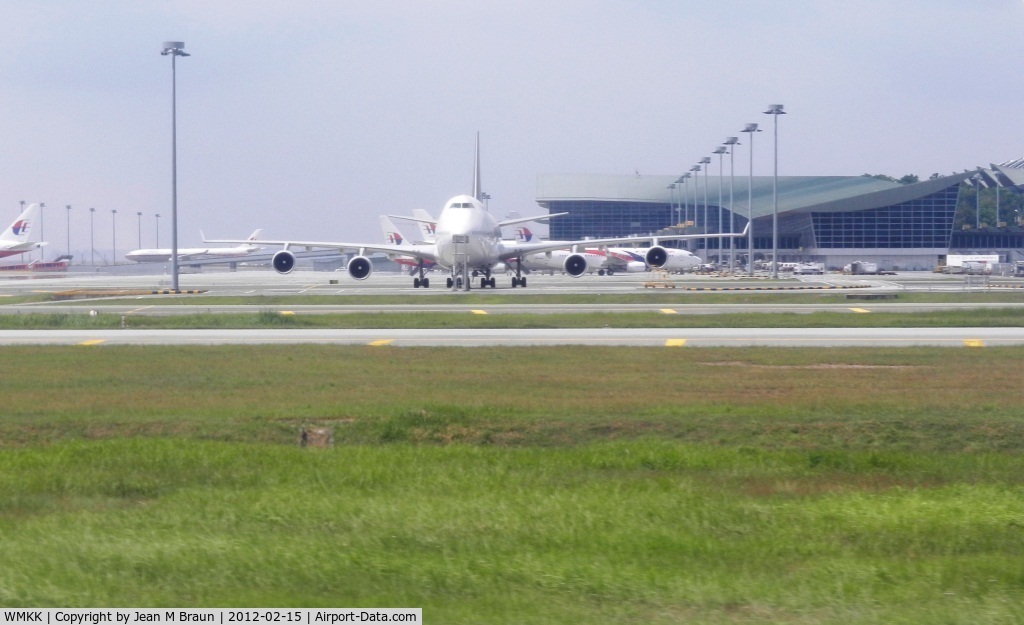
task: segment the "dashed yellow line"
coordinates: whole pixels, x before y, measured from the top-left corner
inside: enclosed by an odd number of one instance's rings
[[[374,340],[369,343],[370,346],[385,346],[389,345],[393,343],[394,339],[382,339],[378,340]]]
[[[665,347],[681,347],[685,345],[687,339],[667,339],[665,343]]]
[[[870,313],[871,311],[861,308],[850,308],[851,311],[857,313]]]
[[[664,314],[677,314],[677,310],[664,308],[659,310]]]
[[[149,306],[145,306],[128,311],[127,314],[132,314],[140,312],[152,307],[152,305],[147,305]]]
[[[294,316],[296,312],[292,311],[289,311],[285,310],[279,312],[279,315],[284,316]]]
[[[964,339],[963,343],[965,347],[983,347],[985,346],[983,341],[979,339]]]
[[[472,310],[471,309],[472,314],[479,315],[485,315],[489,314],[484,310],[476,309]]]
[[[78,344],[84,346],[89,346],[98,345],[104,343],[106,339],[94,339],[90,340],[86,340]]]

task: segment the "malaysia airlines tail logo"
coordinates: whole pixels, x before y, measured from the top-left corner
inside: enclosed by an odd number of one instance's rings
[[[519,227],[515,229],[517,239],[523,242],[528,242],[532,241],[534,235],[532,233],[528,228],[524,227]]]
[[[395,245],[403,245],[403,237],[399,233],[395,232],[389,232],[387,236],[388,242]]]
[[[31,223],[27,220],[19,220],[13,224],[12,229],[12,233],[17,236],[20,236],[28,232]]]
[[[424,224],[426,229],[429,233],[431,235],[435,235],[436,233],[436,224],[434,223],[427,223],[425,224]]]

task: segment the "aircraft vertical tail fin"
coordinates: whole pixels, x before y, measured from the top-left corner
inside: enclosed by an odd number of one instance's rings
[[[0,241],[18,243],[24,243],[28,241],[30,232],[35,223],[38,218],[40,207],[36,202],[28,206],[9,227],[0,234]]]
[[[425,209],[413,209],[413,216],[420,220],[416,223],[420,229],[422,241],[429,243],[435,242],[436,220]]]
[[[383,235],[386,243],[392,245],[403,245],[405,241],[404,237],[392,220],[387,216],[381,215],[379,220]]]

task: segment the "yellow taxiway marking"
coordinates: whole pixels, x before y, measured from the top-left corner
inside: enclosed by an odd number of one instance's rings
[[[851,308],[849,309],[853,312],[860,313],[870,313],[870,311],[866,309],[860,308]]]
[[[478,309],[473,309],[475,310],[471,310],[472,314],[479,315],[485,315],[489,314],[486,311]]]
[[[137,313],[152,307],[152,305],[149,305],[145,306],[128,311],[127,314],[132,314]]]
[[[677,311],[673,309],[664,308],[659,310],[664,314],[677,314]]]
[[[665,343],[665,347],[681,347],[685,345],[687,339],[668,339]]]
[[[964,339],[963,343],[965,347],[983,347],[985,346],[983,341],[979,339]]]
[[[90,340],[86,340],[78,344],[84,346],[89,346],[98,345],[104,343],[106,339],[94,339]]]
[[[381,339],[379,340],[374,340],[369,343],[370,346],[386,346],[391,344],[395,339]]]
[[[282,316],[293,316],[295,315],[294,311],[281,311],[278,313]]]

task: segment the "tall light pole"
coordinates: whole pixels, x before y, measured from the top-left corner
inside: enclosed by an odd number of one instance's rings
[[[67,223],[67,252],[66,252],[69,257],[71,256],[70,243],[70,219],[71,205],[66,205]],[[68,260],[70,261],[70,257]]]
[[[711,161],[710,157],[704,157],[698,162],[703,166],[704,180],[704,194],[703,211],[704,233],[708,234],[708,182],[707,178],[709,166]],[[709,240],[705,235],[704,242],[705,257],[708,255]]]
[[[111,264],[114,265],[116,264],[116,219],[117,209],[111,209],[112,217],[112,255]]]
[[[730,183],[729,206],[730,215],[728,232],[735,232],[734,189],[734,158],[735,148],[732,146],[739,145],[737,137],[728,137],[723,145],[728,146],[730,157]],[[735,252],[734,239],[728,236],[729,258],[729,264],[730,272],[735,271]]]
[[[696,228],[697,220],[697,205],[698,207],[697,190],[699,177],[699,173],[701,169],[700,165],[694,165],[689,171],[693,176],[694,182],[693,197],[694,201],[693,218],[693,224]]]
[[[138,210],[137,214],[138,220],[138,248],[142,248],[141,237],[141,222],[142,212]]]
[[[676,213],[675,198],[675,194],[676,184],[672,182],[667,188],[670,192],[670,220],[672,214]]]
[[[719,208],[718,228],[717,233],[724,233],[723,226],[724,221],[723,192],[723,156],[728,152],[724,146],[720,146],[712,152],[719,156],[719,198],[718,202]],[[722,255],[723,253],[722,243],[722,239],[718,238],[718,249],[719,247],[718,258],[718,262],[720,265],[723,261]]]
[[[982,179],[981,175],[976,173],[972,177],[972,178],[976,192],[976,222],[975,229],[980,229],[980,200],[982,185]]]
[[[159,249],[159,220],[161,216],[158,212],[156,215],[155,213],[156,231],[156,242],[155,247]]]
[[[757,123],[748,123],[742,131],[750,134],[750,146],[749,150],[750,160],[748,179],[748,225],[747,229],[748,247],[748,275],[753,276],[753,264],[754,260],[753,245],[754,235],[752,211],[752,185],[753,163],[753,141],[754,133],[759,132]]]
[[[95,208],[89,208],[90,216],[90,264],[95,268],[94,251],[95,253],[94,236],[94,218]]]
[[[176,154],[176,60],[178,56],[186,57],[191,55],[183,51],[184,43],[176,41],[163,42],[162,55],[171,55],[172,59],[172,213],[171,217],[172,223],[172,249],[171,253],[172,267],[172,290],[176,292],[179,288],[178,248],[177,235],[177,177]]]
[[[768,110],[763,113],[768,114],[773,116],[774,126],[774,162],[773,185],[773,208],[772,231],[773,246],[772,263],[772,277],[778,279],[778,206],[777,189],[778,167],[778,116],[782,114],[786,114],[782,104],[770,104]]]
[[[683,184],[680,196],[679,217],[680,223],[685,224],[687,220],[685,215],[686,211],[686,205],[688,202],[688,182],[691,174],[688,172],[678,178],[677,183],[681,182]]]

